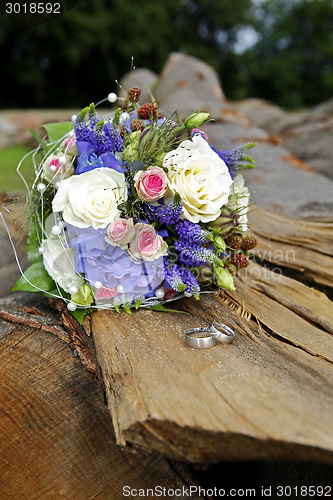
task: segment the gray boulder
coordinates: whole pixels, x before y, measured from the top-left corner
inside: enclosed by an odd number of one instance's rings
[[[215,121],[203,127],[214,147],[218,149],[231,149],[243,143],[255,141],[258,145],[249,152],[256,161],[256,169],[243,172],[248,186],[252,194],[252,201],[258,205],[268,209],[278,210],[290,214],[316,217],[326,213],[333,213],[333,182],[317,172],[298,157],[293,148],[288,149],[276,134],[282,129],[280,123],[287,123],[291,128],[303,122],[306,114],[286,112],[277,106],[258,100],[247,100],[237,106],[227,101],[222,91],[218,77],[214,70],[201,60],[182,54],[172,53],[166,62],[153,92],[160,103],[161,108],[170,113],[177,110],[179,116],[185,116],[196,110],[204,110],[210,113]],[[317,109],[315,120],[318,124],[324,113],[330,114],[325,107]]]
[[[299,112],[289,112],[269,102],[259,99],[249,99],[235,103],[232,103],[232,107],[236,110],[245,114],[256,125],[264,129],[270,134],[275,134],[280,138],[284,146],[295,153],[299,158],[310,166],[316,171],[332,179],[333,179],[333,144],[332,140],[333,130],[333,99],[321,104]]]
[[[188,115],[195,111],[204,111],[209,113],[215,119],[221,118],[223,112],[228,106],[222,91],[218,77],[213,68],[204,62],[191,56],[179,53],[171,53],[164,66],[157,82],[153,89],[153,93],[160,105],[161,109],[170,114],[176,110],[183,115]]]

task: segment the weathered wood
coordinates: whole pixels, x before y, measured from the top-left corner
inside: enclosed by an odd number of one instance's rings
[[[332,421],[333,399],[333,342],[333,304],[325,294],[296,280],[281,274],[276,261],[272,260],[276,265],[276,273],[254,262],[241,273],[236,283],[237,291],[219,296],[204,295],[199,302],[192,299],[182,299],[176,306],[182,313],[163,313],[141,310],[130,315],[101,311],[91,316],[91,331],[101,369],[118,444],[135,443],[149,449],[155,449],[179,459],[207,463],[223,460],[297,460],[333,463],[333,430]],[[259,239],[258,256],[262,250],[261,244],[264,240],[280,249],[280,238],[287,249],[296,248],[295,267],[301,269],[304,256],[311,252],[313,262],[305,269],[316,281],[330,283],[332,268],[321,270],[322,259],[327,258],[333,264],[331,223],[297,220],[258,209],[250,215],[258,222],[253,231]],[[209,324],[213,320],[222,321],[237,330],[237,338],[232,345],[219,345],[209,350],[194,350],[184,344],[184,332],[190,328]],[[287,258],[282,264],[290,266]]]
[[[308,276],[316,282],[332,287],[333,283],[333,222],[331,217],[323,218],[319,221],[296,218],[276,212],[254,207],[250,214],[250,218],[252,231],[258,240],[258,245],[255,250],[254,254],[262,259],[278,266],[284,266],[304,272],[304,277]]]
[[[8,500],[31,500],[39,498],[55,500],[60,498],[78,500],[98,498],[108,500],[123,498],[123,487],[127,485],[134,489],[149,488],[161,485],[167,488],[183,488],[189,481],[167,461],[157,454],[138,450],[125,450],[116,445],[110,415],[103,398],[103,392],[92,375],[82,368],[78,357],[73,356],[73,351],[65,341],[58,338],[57,330],[52,332],[0,320],[0,498]],[[31,316],[36,319],[36,310]],[[199,497],[192,495],[193,500]]]

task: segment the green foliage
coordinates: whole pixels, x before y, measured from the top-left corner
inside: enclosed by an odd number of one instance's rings
[[[180,313],[185,313],[185,311],[178,310],[174,309],[167,308],[162,305],[163,304],[156,304],[156,305],[148,307],[145,307],[145,309],[149,309],[155,311],[163,312]]]
[[[90,314],[95,311],[93,310],[95,309],[77,309],[74,311],[70,311],[70,314],[80,323],[78,324],[82,324],[83,320],[85,316]]]
[[[41,293],[41,291],[53,293],[56,289],[56,286],[53,280],[49,275],[44,267],[42,259],[32,264],[17,281],[12,289],[14,291],[25,291],[32,292]]]
[[[20,161],[30,150],[25,146],[15,146],[1,150],[0,151],[0,179],[1,191],[17,193],[25,190],[25,186],[18,176],[16,169]],[[25,161],[25,177],[31,181],[33,177],[33,171],[31,159],[30,158]]]
[[[300,0],[296,1],[284,0],[265,0],[256,11],[253,23],[261,38],[255,47],[244,54],[242,58],[247,76],[247,95],[258,96],[274,101],[287,108],[298,108],[311,105],[330,98],[332,94],[333,68],[333,10],[331,0]]]
[[[15,26],[4,13],[1,19],[3,29],[0,38],[0,57],[2,72],[7,76],[2,82],[0,105],[8,107],[57,106],[80,107],[89,99],[103,98],[112,90],[117,90],[115,80],[130,70],[132,57],[136,67],[146,67],[156,72],[161,70],[170,52],[179,51],[199,57],[219,70],[224,69],[230,57],[230,48],[237,32],[237,26],[244,22],[245,12],[250,5],[250,0],[238,0],[236,9],[234,0],[169,0],[163,3],[152,0],[137,0],[134,5],[132,0],[80,0],[75,7],[65,14],[29,29],[30,25],[26,16],[26,25]]]
[[[111,90],[117,91],[116,79],[130,70],[132,57],[136,67],[145,67],[157,72],[161,70],[169,54],[176,51],[195,56],[213,66],[220,76],[225,94],[231,100],[252,96],[265,98],[287,107],[301,107],[330,98],[333,79],[333,12],[331,0],[267,0],[260,2],[249,0],[172,0],[161,2],[150,0],[114,0],[68,0],[60,2],[69,10],[62,16],[48,16],[49,22],[28,15],[14,18],[0,13],[0,62],[3,75],[0,103],[3,107],[80,107],[90,99],[104,98]],[[259,41],[244,53],[235,53],[235,43],[241,41],[245,27],[250,27],[258,33]]]
[[[73,130],[73,123],[71,122],[63,122],[59,123],[55,122],[57,123],[50,123],[46,124],[43,126],[46,131],[48,135],[48,141],[50,142],[54,142],[58,141],[63,138],[65,134],[67,134],[72,128]]]

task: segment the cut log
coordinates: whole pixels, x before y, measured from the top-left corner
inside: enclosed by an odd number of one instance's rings
[[[122,445],[133,443],[162,452],[173,458],[206,464],[223,460],[295,460],[333,463],[333,430],[332,421],[333,399],[333,307],[327,295],[295,279],[283,275],[274,257],[265,259],[274,263],[276,273],[254,262],[242,273],[236,283],[237,292],[201,296],[201,300],[181,299],[176,306],[180,313],[161,313],[145,310],[136,311],[132,315],[101,311],[92,315],[90,325],[118,443]],[[252,212],[253,232],[259,240],[256,256],[262,256],[262,241],[267,242],[267,247],[278,249],[283,245],[285,259],[279,260],[280,265],[304,269],[318,283],[332,284],[332,223],[297,220],[259,209]],[[187,329],[207,325],[213,320],[221,321],[237,331],[237,338],[232,345],[221,345],[205,350],[194,350],[184,344],[184,334]],[[291,263],[288,259],[290,248],[297,253]],[[312,263],[303,263],[310,254]],[[328,259],[327,270],[322,259]]]
[[[261,259],[269,262],[276,266],[284,266],[304,272],[304,277],[309,277],[318,283],[331,287],[333,286],[333,218],[329,216],[319,221],[296,218],[276,212],[254,207],[250,215],[252,232],[258,240],[258,245],[255,250],[254,254]]]
[[[4,380],[7,372],[15,374],[11,383],[22,384],[10,390],[30,397],[28,404],[22,399],[24,409],[39,397],[35,394],[29,396],[32,378],[39,384],[47,382],[56,408],[46,407],[51,422],[41,424],[52,435],[54,422],[64,419],[58,412],[70,415],[77,426],[85,425],[84,411],[90,411],[91,388],[87,398],[62,409],[60,402],[70,390],[70,399],[79,399],[70,382],[80,376],[60,362],[51,347],[43,356],[33,351],[51,335],[55,335],[77,352],[85,368],[97,377],[102,377],[118,444],[131,448],[135,446],[160,452],[171,458],[204,464],[233,460],[295,460],[333,464],[332,392],[333,358],[332,335],[333,330],[332,301],[322,291],[331,292],[331,268],[325,269],[322,263],[332,264],[332,245],[331,222],[292,219],[258,208],[251,213],[252,230],[258,240],[256,259],[236,280],[237,291],[219,295],[203,295],[200,301],[185,299],[171,305],[180,312],[162,313],[142,309],[131,314],[102,311],[93,314],[85,326],[91,340],[82,336],[79,327],[60,304],[58,317],[43,309],[33,296],[34,306],[4,301],[0,314],[3,319],[28,326],[38,336],[24,337],[23,351],[29,358],[20,364],[7,344],[9,336],[4,336],[5,357],[2,368]],[[220,345],[208,350],[194,350],[184,344],[184,333],[187,329],[208,324],[213,320],[222,321],[237,331],[236,341],[230,345]],[[6,402],[3,434],[10,418],[24,426],[15,436],[25,435],[30,421],[20,405],[17,411],[15,398]],[[19,454],[29,463],[36,458],[23,446],[32,444],[24,436]],[[280,248],[285,245],[282,261],[274,253],[264,254],[262,248]],[[3,455],[10,457],[15,471],[21,465],[14,460],[14,449],[5,449]],[[20,474],[21,486],[29,483],[24,466]],[[61,440],[59,456],[54,457],[57,467],[66,445]],[[47,488],[39,475],[32,488]],[[38,441],[34,450],[44,445],[37,438],[39,426],[35,424],[34,438]],[[4,483],[4,492],[14,487],[14,478]],[[311,284],[319,283],[321,291],[308,285],[309,279],[301,269],[311,276]],[[20,369],[30,363],[34,364],[31,377],[27,367],[22,375]],[[69,485],[70,478],[61,472],[56,475]],[[104,441],[111,450],[115,442],[109,439]],[[296,257],[289,260],[290,249],[295,250]],[[63,378],[54,380],[53,369]],[[281,274],[288,268],[289,277]],[[69,352],[66,363],[73,359]],[[265,267],[270,262],[273,271]],[[69,460],[76,460],[75,452]]]
[[[154,453],[137,450],[125,450],[116,445],[110,415],[104,401],[103,392],[91,373],[83,369],[78,357],[73,356],[73,349],[68,345],[65,331],[56,323],[52,332],[51,311],[47,324],[48,330],[23,325],[23,307],[26,315],[30,314],[32,321],[43,323],[37,308],[21,305],[21,324],[15,324],[0,320],[0,486],[0,498],[6,500],[63,499],[76,500],[98,498],[108,500],[123,498],[123,486],[138,490],[162,485],[167,489],[182,488],[188,484],[188,478],[181,475],[168,461]],[[200,497],[192,494],[192,499]]]

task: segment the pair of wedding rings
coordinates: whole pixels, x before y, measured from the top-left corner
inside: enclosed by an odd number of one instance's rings
[[[200,349],[209,348],[215,346],[220,342],[221,343],[228,344],[232,343],[235,337],[235,332],[231,328],[224,324],[213,321],[208,327],[200,327],[191,329],[185,332],[185,342],[188,346],[193,348]],[[193,334],[197,334],[199,333],[209,333],[209,336],[192,336]]]

